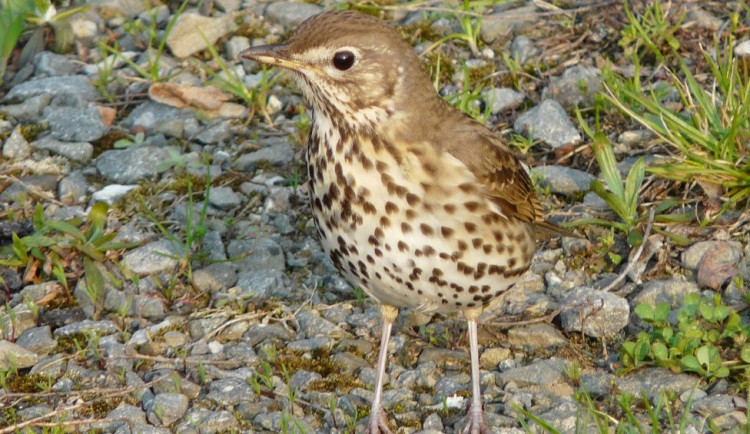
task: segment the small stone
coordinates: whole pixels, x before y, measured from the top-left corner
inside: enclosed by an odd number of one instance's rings
[[[481,368],[487,370],[492,370],[496,368],[501,361],[506,360],[512,357],[512,353],[509,349],[500,347],[494,348],[486,348],[482,353],[479,360]]]
[[[167,148],[148,146],[144,146],[123,150],[109,150],[102,153],[96,160],[96,167],[100,175],[112,183],[125,184],[134,184],[143,179],[156,176],[160,165],[170,158]]]
[[[262,164],[269,164],[273,166],[280,166],[285,165],[292,161],[294,157],[294,151],[290,142],[284,142],[266,147],[254,152],[242,155],[236,159],[232,165],[233,169],[245,172],[254,172]]]
[[[514,327],[508,331],[508,341],[512,346],[531,349],[548,350],[567,345],[568,341],[557,329],[550,324],[544,323],[539,323],[526,326]]]
[[[208,291],[214,293],[232,287],[237,283],[238,277],[233,264],[227,263],[214,263],[193,272],[193,283],[200,292]]]
[[[37,54],[34,58],[35,74],[38,76],[61,76],[77,74],[81,68],[81,64],[66,56],[47,51],[44,51]]]
[[[587,335],[593,337],[606,337],[614,335],[627,326],[629,319],[630,310],[627,300],[610,292],[597,291],[589,288],[580,288],[564,300],[563,305],[571,308],[564,309],[561,315],[562,326],[564,330],[577,332],[582,330]]]
[[[249,38],[242,36],[235,36],[226,41],[225,47],[226,57],[234,59],[238,57],[239,53],[251,46]]]
[[[524,134],[529,137],[542,140],[553,148],[558,148],[570,144],[578,144],[582,139],[575,126],[573,125],[562,106],[556,101],[548,99],[530,110],[519,116],[514,124],[514,130],[520,134]]]
[[[12,360],[15,366],[22,369],[30,367],[38,361],[39,356],[33,352],[26,349],[18,345],[5,340],[0,340],[0,369],[6,370],[11,366],[10,361]]]
[[[232,14],[216,18],[212,17],[206,17],[190,12],[186,12],[179,16],[167,38],[167,45],[173,54],[180,59],[185,58],[206,48],[207,43],[213,44],[220,38],[233,31],[235,27]]]
[[[122,264],[135,273],[141,275],[146,275],[173,272],[177,266],[177,259],[174,257],[180,255],[178,249],[173,243],[168,240],[164,240],[155,241],[143,246],[141,246],[127,252],[122,259]]]
[[[188,408],[189,400],[185,395],[174,393],[160,393],[155,396],[150,410],[147,414],[148,421],[157,426],[168,426],[180,419]]]
[[[511,381],[520,386],[543,386],[548,387],[553,384],[565,382],[565,362],[561,360],[553,359],[551,360],[538,360],[529,365],[508,370],[499,374],[498,376],[502,381],[504,385]]]
[[[52,338],[51,328],[48,326],[29,328],[19,335],[16,344],[38,355],[47,355],[55,349],[57,345],[57,341]]]
[[[647,304],[654,306],[661,302],[668,302],[672,308],[681,306],[684,298],[687,294],[700,291],[698,287],[694,282],[688,282],[677,279],[665,279],[661,280],[652,280],[644,283],[641,292],[630,301],[633,308],[639,304]]]
[[[116,325],[110,321],[105,320],[101,321],[84,320],[60,327],[54,330],[54,337],[67,337],[80,334],[97,334],[101,336],[109,335],[118,331]]]
[[[136,185],[128,185],[110,184],[92,194],[91,199],[91,203],[104,202],[111,206],[128,193],[139,187]]]
[[[94,149],[92,144],[84,141],[76,142],[67,141],[67,142],[60,141],[48,136],[31,143],[32,147],[38,150],[46,150],[53,154],[62,156],[74,161],[81,163],[88,163],[92,158]]]
[[[493,88],[483,92],[483,99],[490,105],[492,114],[498,114],[510,110],[515,109],[523,103],[525,96],[521,93],[512,89],[506,88]]]
[[[600,92],[602,85],[601,73],[598,68],[575,65],[565,70],[561,76],[552,78],[549,85],[542,93],[542,99],[552,99],[560,103],[565,106],[577,106],[583,104],[589,105],[593,103],[594,96]]]
[[[543,175],[544,181],[550,188],[551,192],[560,194],[573,195],[589,190],[592,182],[595,178],[590,174],[586,172],[568,167],[554,165],[556,166],[543,166],[536,169]]]
[[[2,152],[3,157],[10,160],[23,160],[30,156],[33,149],[21,132],[20,126],[14,129],[3,145]]]
[[[210,204],[222,210],[229,210],[241,206],[241,196],[237,193],[233,191],[231,187],[219,186],[220,187],[215,187],[210,190],[209,201]]]
[[[534,56],[538,55],[540,51],[526,35],[518,35],[513,41],[511,45],[511,52],[512,58],[519,62],[520,65],[524,65],[530,61]]]
[[[52,77],[26,81],[12,88],[5,97],[4,101],[12,104],[21,102],[33,97],[41,95],[49,95],[58,100],[89,101],[93,101],[98,100],[101,96],[98,91],[89,81],[87,77],[80,75]]]
[[[44,109],[42,120],[49,124],[51,137],[59,140],[71,142],[89,142],[94,141],[102,137],[106,133],[106,128],[103,123],[99,111],[96,107],[88,107],[84,108],[74,107],[51,106]]]
[[[317,5],[303,2],[279,1],[270,4],[266,7],[265,14],[271,21],[280,24],[286,28],[295,26],[306,19],[323,11],[322,7]]]

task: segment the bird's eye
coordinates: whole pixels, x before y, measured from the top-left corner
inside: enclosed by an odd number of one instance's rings
[[[355,61],[355,54],[350,51],[340,51],[335,53],[333,59],[333,64],[338,70],[345,71],[352,67]]]

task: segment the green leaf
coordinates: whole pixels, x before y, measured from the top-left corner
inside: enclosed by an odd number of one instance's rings
[[[701,372],[702,370],[700,364],[696,358],[692,355],[688,355],[683,357],[680,361],[680,363],[684,370],[694,372]]]
[[[91,240],[101,235],[103,232],[106,222],[107,214],[109,207],[105,202],[98,202],[92,206],[87,216],[87,222],[91,225],[91,229],[89,230],[88,239]]]
[[[709,347],[705,345],[698,348],[695,353],[696,358],[698,362],[701,366],[708,366],[710,362],[709,351]]]
[[[659,302],[656,306],[654,313],[654,321],[660,323],[666,323],[667,320],[671,311],[671,305],[667,302]]]
[[[740,357],[742,361],[746,363],[750,363],[750,344],[744,344],[742,348],[740,353]]]
[[[87,294],[90,296],[91,300],[95,305],[99,302],[104,300],[99,300],[99,297],[104,296],[104,279],[102,274],[95,262],[87,257],[84,257],[84,274],[85,272]]]
[[[71,236],[82,243],[86,242],[86,238],[84,234],[76,227],[66,222],[60,221],[53,221],[46,221],[45,225],[50,228]]]
[[[653,353],[655,358],[657,361],[668,360],[669,358],[669,353],[666,347],[663,343],[659,342],[652,343],[651,349]]]
[[[634,310],[637,316],[644,321],[649,322],[653,322],[655,317],[653,309],[651,305],[646,304],[638,304]]]

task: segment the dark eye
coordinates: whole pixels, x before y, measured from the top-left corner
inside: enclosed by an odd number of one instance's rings
[[[355,54],[350,51],[341,51],[334,54],[333,60],[333,64],[338,70],[344,71],[350,69],[353,65],[355,61]]]

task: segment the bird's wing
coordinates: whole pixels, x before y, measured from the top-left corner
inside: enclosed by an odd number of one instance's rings
[[[445,150],[461,162],[474,174],[488,199],[498,207],[500,212],[508,218],[516,218],[529,223],[544,226],[543,210],[539,202],[531,180],[519,161],[507,146],[489,130],[474,127],[458,130],[454,142]]]

